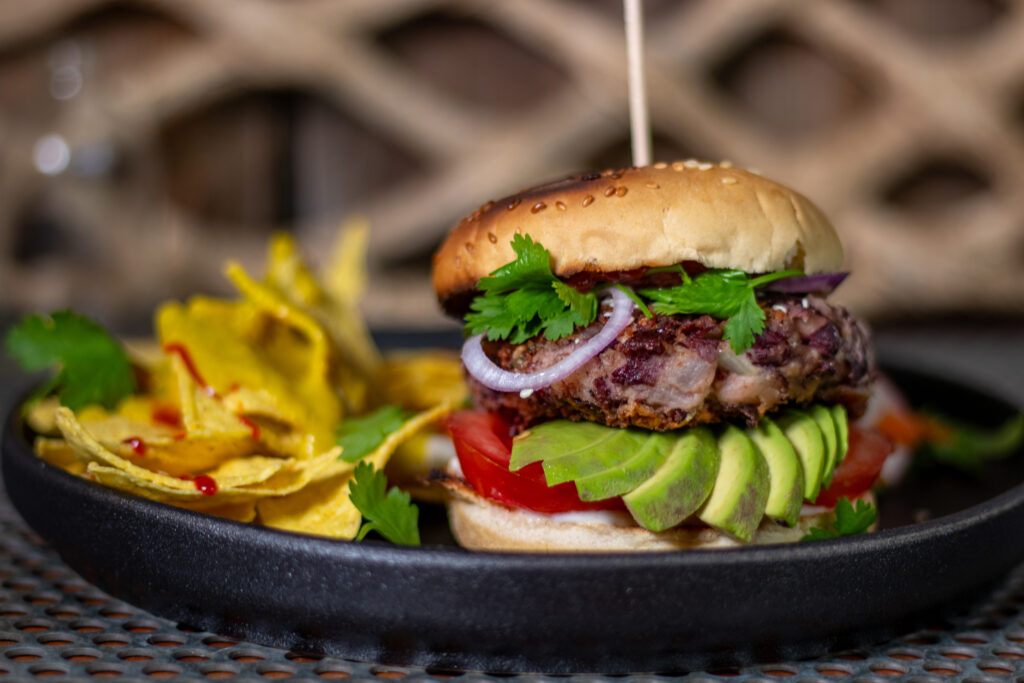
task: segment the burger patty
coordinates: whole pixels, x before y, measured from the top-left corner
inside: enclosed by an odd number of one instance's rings
[[[573,374],[526,396],[489,390],[470,376],[468,382],[477,407],[504,413],[519,429],[549,419],[587,420],[617,427],[633,426],[660,431],[732,418],[754,426],[762,415],[787,403],[804,404],[814,401],[845,404],[853,418],[863,412],[874,367],[866,331],[844,308],[829,305],[823,298],[779,296],[761,302],[766,314],[765,330],[745,353],[736,356],[723,338],[723,322],[706,315],[656,315],[649,319],[636,310],[633,321],[609,346]],[[529,373],[548,367],[567,356],[576,346],[599,331],[608,308],[604,308],[595,323],[555,342],[538,336],[522,344],[489,341],[483,346],[490,359],[506,370]]]

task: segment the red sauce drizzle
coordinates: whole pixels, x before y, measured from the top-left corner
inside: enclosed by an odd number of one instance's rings
[[[136,456],[143,456],[146,452],[146,446],[144,441],[139,437],[130,437],[123,440],[122,443],[128,444]]]
[[[218,489],[216,482],[213,478],[207,475],[197,475],[193,480],[195,486],[203,495],[208,496],[216,494]]]
[[[218,397],[213,387],[207,384],[203,378],[199,373],[189,352],[183,344],[175,342],[164,345],[164,351],[168,353],[177,353],[185,364],[188,371],[196,382],[206,393],[212,397]]]
[[[249,428],[251,432],[251,437],[253,441],[259,441],[261,434],[259,425],[254,422],[246,416],[238,416],[238,420]]]
[[[172,439],[176,441],[179,441],[184,439],[188,436],[186,432],[179,432],[172,435]]]
[[[181,412],[173,405],[166,403],[155,403],[152,408],[151,413],[151,420],[156,423],[160,423],[171,427],[180,428],[183,426]]]

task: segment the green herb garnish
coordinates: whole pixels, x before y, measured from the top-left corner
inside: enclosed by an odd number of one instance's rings
[[[347,462],[354,462],[375,450],[390,434],[398,430],[411,415],[397,406],[385,406],[366,416],[344,420],[335,431],[336,444],[343,448],[340,458]]]
[[[597,296],[593,293],[582,293],[557,279],[551,271],[549,251],[526,235],[513,236],[511,245],[517,256],[516,260],[504,265],[479,281],[478,286],[482,293],[473,300],[470,313],[466,317],[466,331],[470,334],[486,333],[489,340],[507,340],[514,344],[519,344],[541,333],[550,340],[556,340],[571,334],[577,326],[588,326],[597,316]]]
[[[420,537],[418,527],[418,508],[412,504],[409,493],[402,491],[396,487],[387,490],[387,480],[383,472],[375,470],[370,463],[360,463],[355,468],[353,478],[349,486],[350,500],[363,517],[364,521],[356,537],[357,541],[362,539],[371,531],[375,531],[388,540],[397,544],[415,546],[420,545]]]
[[[822,540],[865,533],[877,519],[877,508],[861,499],[856,500],[856,508],[848,498],[840,498],[835,505],[835,516],[831,529],[813,528],[800,540]]]
[[[54,368],[56,374],[32,396],[37,399],[55,390],[62,404],[76,411],[94,403],[113,410],[119,401],[132,393],[137,388],[131,366],[123,347],[99,325],[87,318],[69,311],[59,311],[49,316],[39,315],[26,316],[9,330],[5,339],[6,350],[25,371],[33,372]]]
[[[734,352],[741,353],[752,346],[756,337],[764,330],[765,314],[757,302],[755,288],[778,279],[802,275],[802,271],[790,270],[771,273],[752,279],[742,270],[709,270],[692,279],[684,275],[684,282],[676,287],[640,290],[640,295],[654,302],[651,308],[657,313],[666,315],[679,314],[707,314],[720,319],[728,319],[723,328],[723,337],[729,341]]]
[[[1018,414],[1010,418],[998,427],[987,429],[960,422],[947,417],[927,413],[926,418],[931,426],[932,434],[923,447],[923,454],[936,462],[959,469],[966,472],[977,474],[986,463],[1013,454],[1024,442],[1024,414]]]

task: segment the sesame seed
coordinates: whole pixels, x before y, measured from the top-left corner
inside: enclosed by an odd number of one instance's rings
[[[698,169],[703,171],[704,170],[708,170],[712,168],[713,164],[707,162],[703,162],[698,164]]]
[[[621,197],[626,195],[628,191],[628,188],[624,186],[619,186],[615,191],[616,196]]]
[[[737,183],[737,179],[734,177],[725,177],[721,180],[723,184],[733,184]]]
[[[468,253],[472,253],[474,247],[472,243],[468,242],[467,241],[464,245],[465,248]]]
[[[567,207],[565,203],[561,201],[556,201],[555,205],[557,209],[561,211],[566,211]]]
[[[497,238],[495,234],[493,232],[489,232],[487,235],[489,241],[493,244],[497,242]]]
[[[681,171],[683,170],[685,166],[684,162],[677,161],[672,163],[672,169],[676,171]]]
[[[510,211],[515,209],[521,202],[521,198],[515,198],[510,201],[506,207],[506,209]]]
[[[616,191],[616,190],[615,186],[610,186],[604,190],[604,196],[609,197],[613,195]]]
[[[587,207],[588,206],[594,202],[594,197],[591,195],[587,195],[582,201],[582,205],[583,207]]]
[[[665,162],[657,162],[652,166],[656,169],[662,170],[667,168],[668,164]]]
[[[695,159],[689,159],[684,162],[684,166],[688,168],[696,168],[701,164]]]
[[[660,185],[658,183],[651,181],[646,182],[646,187],[653,189],[660,189]]]
[[[547,208],[546,203],[542,202],[536,202],[531,208],[531,213],[535,214],[540,212]]]
[[[723,168],[731,168],[733,167],[733,163],[729,160],[724,160],[720,162],[719,166]]]

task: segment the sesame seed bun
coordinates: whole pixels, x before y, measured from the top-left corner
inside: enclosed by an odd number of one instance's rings
[[[516,257],[510,245],[513,234],[528,234],[552,253],[552,268],[558,277],[568,277],[584,271],[602,272],[671,265],[692,260],[712,268],[735,268],[756,274],[796,267],[811,273],[841,270],[843,259],[842,248],[836,232],[820,209],[799,193],[754,173],[724,165],[686,161],[578,176],[533,188],[485,205],[456,225],[434,257],[433,284],[443,304],[475,289],[478,280]]]

